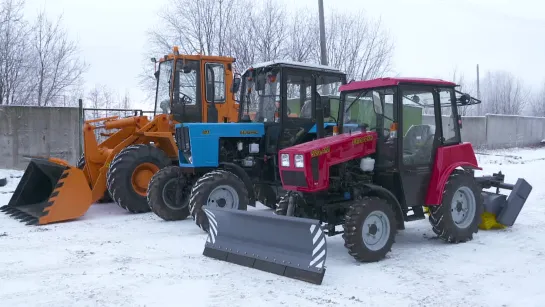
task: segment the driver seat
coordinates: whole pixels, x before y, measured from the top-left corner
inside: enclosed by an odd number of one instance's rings
[[[429,125],[423,124],[421,125],[412,125],[408,130],[403,139],[403,156],[404,164],[408,165],[415,164],[422,164],[429,163],[431,159],[433,143],[435,135],[435,125]]]

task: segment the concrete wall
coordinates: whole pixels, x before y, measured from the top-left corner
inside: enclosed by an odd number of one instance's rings
[[[50,156],[64,159],[75,165],[79,156],[79,146],[81,125],[79,123],[79,108],[22,107],[18,106],[11,106],[7,107],[0,107],[0,168],[25,169],[29,160],[22,156],[29,155]]]
[[[51,108],[33,107],[5,106],[0,108],[0,168],[25,169],[29,161],[22,156],[29,155],[50,156],[64,159],[72,164],[76,163],[80,155],[81,124],[79,122],[79,108]],[[517,147],[538,144],[545,138],[545,118],[499,115],[486,115],[488,116],[463,117],[462,140],[471,143],[477,148],[488,148]],[[449,118],[445,116],[443,122],[443,130],[446,132],[450,131]],[[423,115],[422,123],[434,124],[433,116]]]
[[[529,146],[538,144],[545,139],[545,118],[539,117],[534,117],[503,115],[495,115],[489,114],[485,116],[469,116],[463,117],[461,133],[462,141],[472,143],[475,148],[487,148],[491,149]],[[449,121],[449,116],[443,116],[443,130],[446,138],[453,136],[450,132]],[[423,124],[435,124],[433,116],[427,115],[423,115]]]

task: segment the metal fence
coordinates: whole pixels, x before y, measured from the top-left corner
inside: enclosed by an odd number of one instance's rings
[[[113,117],[124,118],[136,116],[147,116],[151,119],[154,115],[154,111],[145,111],[141,109],[118,109],[96,108],[87,108],[83,107],[82,99],[79,102],[80,125],[80,129],[79,133],[80,137],[80,147],[79,154],[83,153],[83,133],[82,129],[85,121],[100,119],[104,118],[104,119]],[[103,128],[98,128],[94,129],[95,137],[98,143],[100,143],[107,139],[110,135],[119,130],[115,129],[107,131]]]

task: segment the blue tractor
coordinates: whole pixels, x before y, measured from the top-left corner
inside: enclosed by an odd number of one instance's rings
[[[275,208],[279,198],[283,193],[279,171],[277,153],[281,149],[313,140],[320,136],[333,135],[337,122],[338,112],[344,109],[344,98],[339,95],[339,87],[346,82],[346,74],[337,69],[325,66],[283,61],[273,61],[252,66],[242,74],[239,97],[239,117],[237,123],[186,123],[177,125],[175,135],[179,150],[179,166],[166,167],[154,175],[148,187],[148,203],[152,211],[164,220],[183,220],[191,214],[199,227],[208,230],[208,220],[200,208],[207,206],[246,210],[248,205],[255,207],[257,200],[269,208]],[[215,97],[215,104],[221,103],[222,97]],[[294,178],[294,180],[305,180],[305,178]],[[324,123],[317,126],[317,122]]]

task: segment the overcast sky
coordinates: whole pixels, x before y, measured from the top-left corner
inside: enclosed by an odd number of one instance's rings
[[[522,78],[527,85],[537,87],[545,82],[545,1],[535,0],[324,0],[326,10],[333,7],[338,10],[365,10],[368,17],[381,18],[384,26],[391,34],[395,44],[393,73],[405,76],[433,77],[450,78],[455,67],[468,78],[474,79],[476,63],[481,66],[481,77],[488,70],[507,70]],[[162,0],[27,0],[27,9],[29,17],[44,6],[51,17],[64,13],[64,22],[73,37],[79,41],[85,61],[90,64],[90,70],[85,76],[87,87],[92,87],[95,83],[105,84],[122,93],[129,90],[136,105],[142,107],[143,94],[138,88],[137,76],[141,70],[143,59],[161,55],[146,54],[146,31],[158,23],[157,11],[169,2]],[[289,5],[303,6],[318,10],[316,0],[289,1]],[[150,74],[154,67],[150,62]]]

